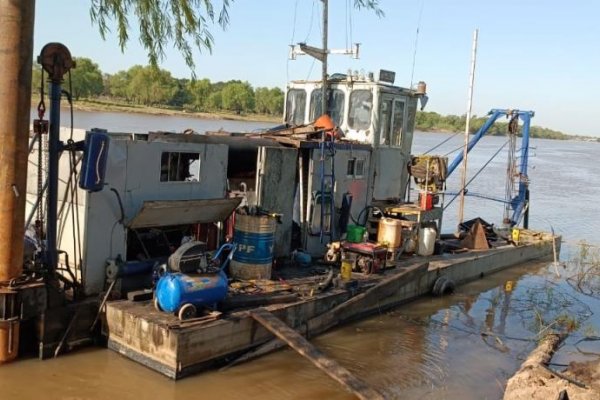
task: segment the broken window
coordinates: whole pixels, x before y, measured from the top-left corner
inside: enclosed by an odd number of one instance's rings
[[[373,104],[373,93],[369,90],[354,90],[350,96],[350,102],[348,120],[348,124],[351,129],[360,130],[365,130],[369,128],[371,123],[371,116]]]
[[[200,153],[170,152],[163,152],[161,156],[161,165],[160,182],[196,182],[200,181]]]

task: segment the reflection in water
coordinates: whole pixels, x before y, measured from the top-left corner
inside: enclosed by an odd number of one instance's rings
[[[567,362],[578,352],[573,344],[585,334],[586,329],[600,327],[600,316],[591,314],[590,309],[600,309],[600,300],[583,298],[562,278],[557,278],[546,262],[539,262],[515,267],[458,288],[454,295],[441,298],[425,297],[386,313],[339,328],[314,340],[316,345],[354,373],[393,398],[415,399],[496,399],[501,397],[506,380],[515,372],[524,357],[535,345],[541,324],[545,326],[562,313],[574,316],[581,326],[555,356],[556,363]],[[175,383],[152,371],[107,350],[91,349],[48,361],[27,360],[0,367],[2,398],[93,399],[270,399],[353,399],[339,385],[294,352],[286,350],[222,371],[211,371]],[[592,171],[597,144],[533,139],[532,145],[537,147],[537,158],[532,159],[532,216],[532,226],[548,229],[552,226],[571,241],[582,239],[600,224],[600,214],[593,209],[597,193],[590,189],[600,187],[600,172]],[[201,124],[185,118],[177,126],[167,117],[136,117],[136,121],[127,121],[139,131],[163,129],[174,130],[191,127],[198,131],[219,128],[220,121],[211,121],[213,127],[197,128],[189,124]],[[504,161],[493,162],[471,190],[503,197]],[[480,216],[492,223],[502,217],[502,208],[495,209],[487,203],[470,198],[467,202],[467,218]],[[476,171],[504,139],[490,136],[472,152],[469,163]],[[415,138],[415,153],[426,151],[448,136],[437,134],[417,134]],[[100,113],[103,120],[90,120],[87,127],[105,125],[124,115],[110,116]],[[447,230],[454,229],[456,213],[452,205],[447,211],[444,224]],[[459,137],[437,151],[441,154],[455,147],[463,140]],[[564,207],[564,201],[578,200],[578,207]],[[571,184],[580,189],[570,200]],[[563,259],[569,256],[571,248],[563,248]],[[568,268],[561,275],[568,276],[577,272]],[[237,123],[237,127],[225,129],[243,129],[244,123]],[[563,161],[568,153],[569,163]]]

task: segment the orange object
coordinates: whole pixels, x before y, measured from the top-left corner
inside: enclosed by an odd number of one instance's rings
[[[0,320],[0,364],[12,361],[18,356],[20,322],[18,318],[13,318],[8,320]]]
[[[335,129],[335,125],[333,121],[329,115],[325,114],[323,114],[314,122],[314,126],[316,129],[328,131],[332,131]]]

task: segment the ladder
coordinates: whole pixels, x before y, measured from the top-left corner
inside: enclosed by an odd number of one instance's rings
[[[323,131],[321,141],[319,142],[320,158],[320,196],[317,197],[317,203],[320,197],[320,223],[319,234],[321,243],[324,243],[325,237],[329,236],[329,243],[333,240],[335,228],[334,227],[335,205],[334,199],[335,187],[335,140],[333,135],[330,136],[330,140],[326,140],[327,136]],[[326,171],[329,165],[329,173]]]

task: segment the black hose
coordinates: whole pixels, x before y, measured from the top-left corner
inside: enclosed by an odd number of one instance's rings
[[[117,198],[121,214],[121,216],[118,222],[121,224],[123,224],[125,219],[125,216],[124,209],[121,197],[118,191],[114,188],[110,188],[110,191],[114,192]]]

